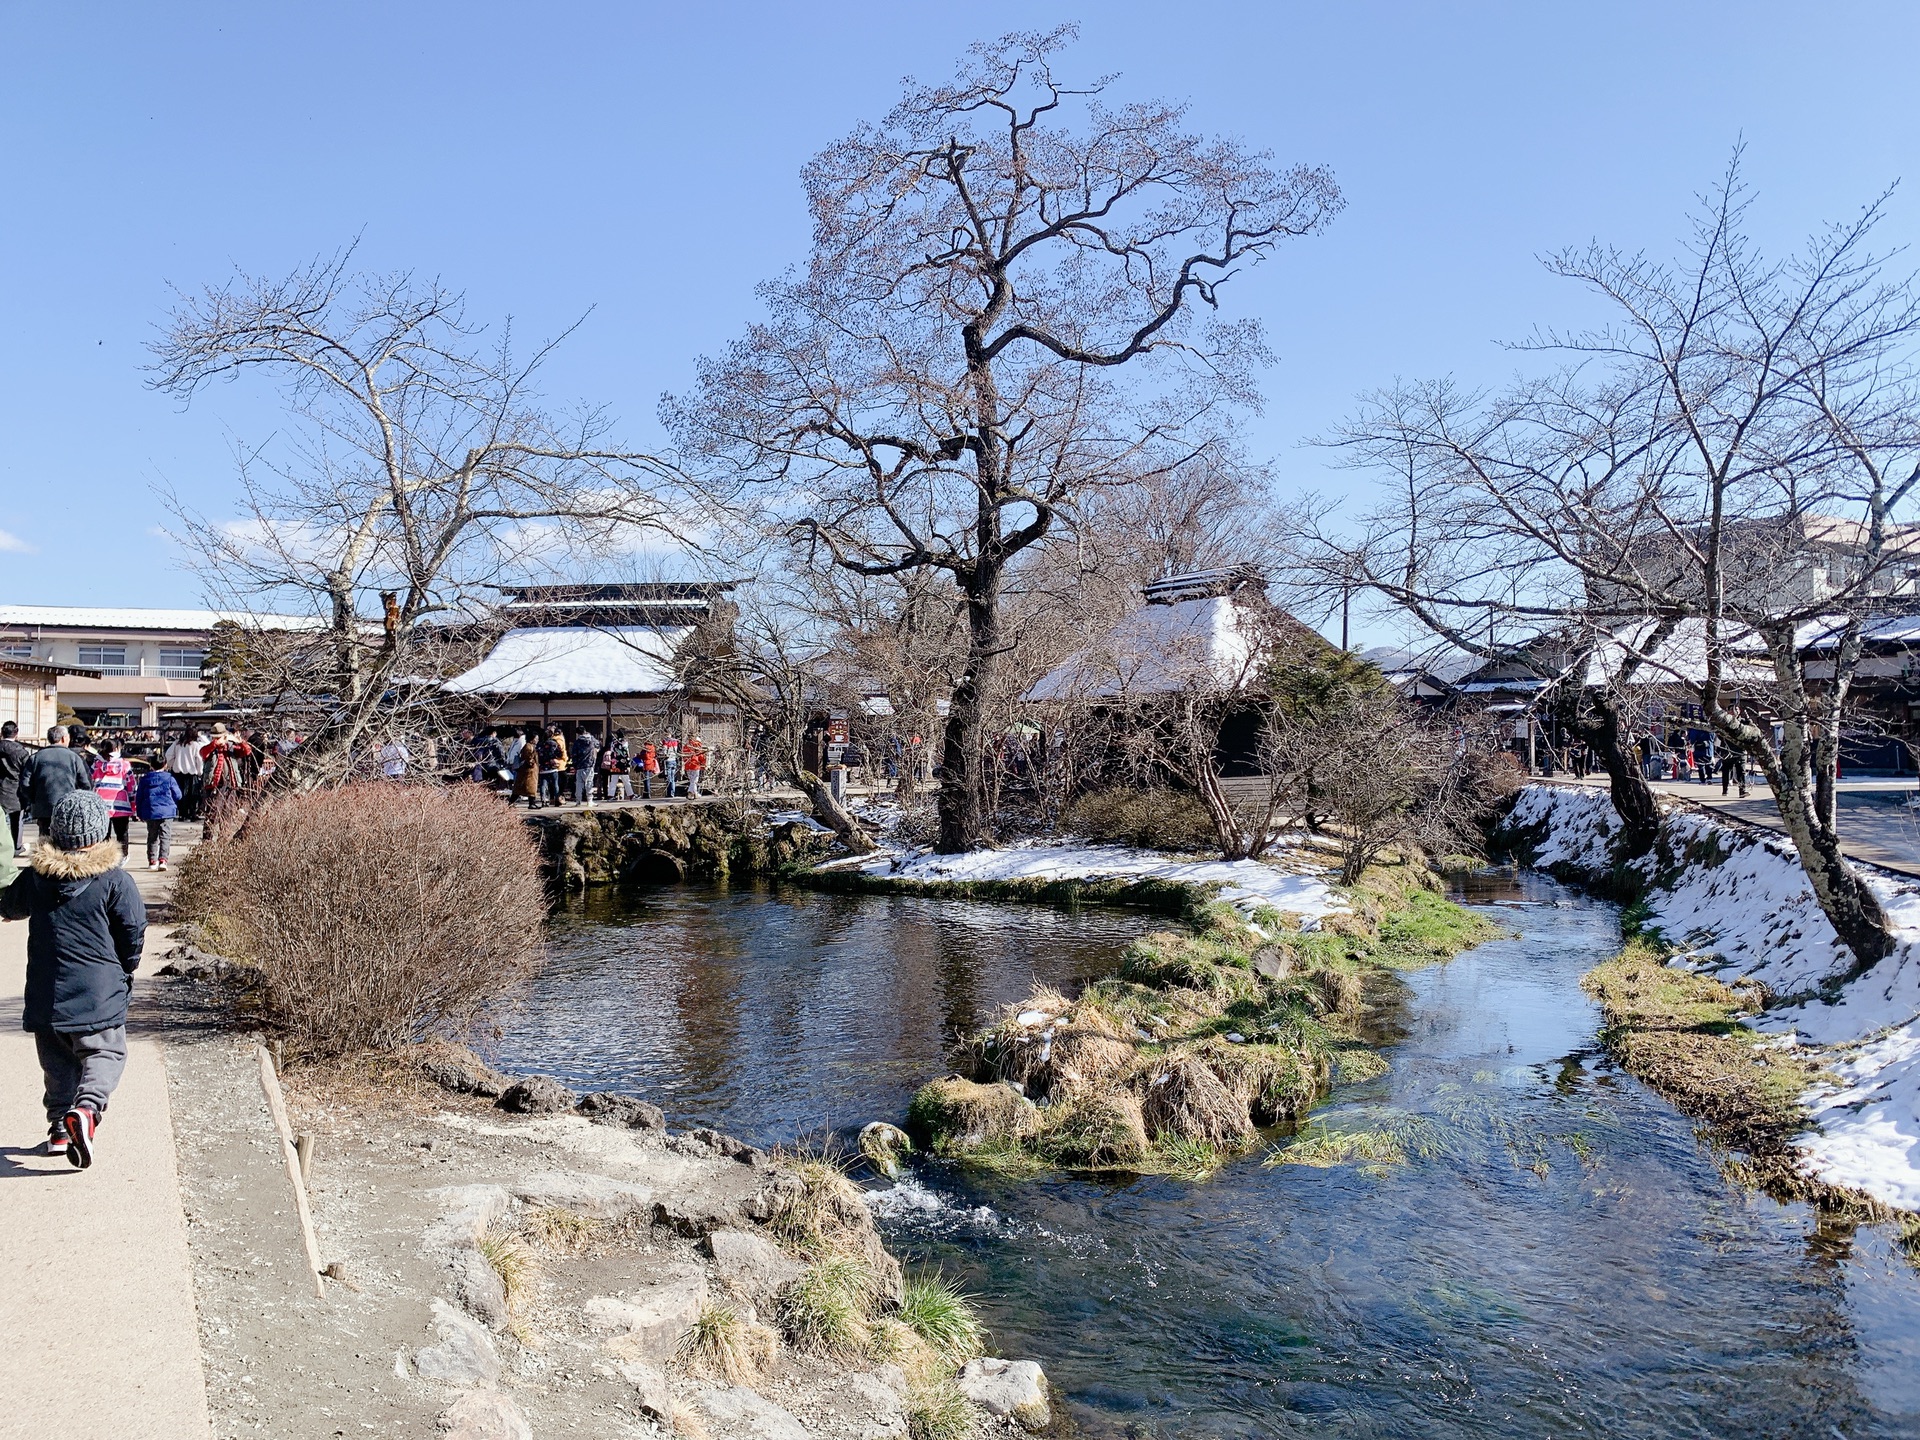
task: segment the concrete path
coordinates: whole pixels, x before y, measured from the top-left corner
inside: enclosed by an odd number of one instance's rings
[[[40,1075],[32,1038],[19,1028],[28,925],[0,922],[0,1396],[0,1436],[42,1440],[203,1440],[211,1434],[163,1051],[156,1039],[136,1036],[130,1043],[128,1067],[101,1131],[97,1162],[86,1172],[34,1152],[46,1134]],[[146,874],[136,846],[135,872],[150,903],[159,898],[159,876]],[[154,927],[143,968],[153,965],[162,941]],[[135,986],[136,1028],[142,986]]]

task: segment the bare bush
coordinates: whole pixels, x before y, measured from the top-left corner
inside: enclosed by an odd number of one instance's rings
[[[1213,849],[1216,838],[1213,822],[1202,802],[1193,794],[1161,788],[1118,787],[1089,793],[1073,803],[1064,818],[1067,828],[1090,839],[1154,850],[1194,852]]]
[[[247,1003],[305,1053],[326,1057],[461,1034],[485,1009],[524,981],[537,966],[546,904],[535,842],[505,803],[477,787],[437,788],[378,783],[276,796],[256,810],[239,836],[196,852],[184,888],[195,916],[237,957],[255,968]]]

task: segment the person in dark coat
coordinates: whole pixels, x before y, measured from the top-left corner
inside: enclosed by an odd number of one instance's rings
[[[13,720],[0,725],[0,813],[4,813],[15,856],[24,857],[27,853],[22,840],[22,821],[26,771],[33,753],[17,739],[19,726]]]
[[[33,853],[32,865],[0,894],[0,919],[29,921],[23,1027],[34,1035],[45,1084],[43,1098],[49,1125],[47,1154],[64,1154],[76,1168],[92,1164],[96,1130],[125,1067],[127,1051],[126,1022],[133,973],[141,960],[147,916],[132,875],[121,867],[120,845],[112,838],[109,806],[93,791],[75,790],[60,801],[51,815],[48,836]]]
[[[90,759],[82,752],[69,747],[69,730],[63,726],[54,726],[48,732],[48,744],[35,752],[26,772],[24,798],[44,839],[53,810],[64,797],[75,790],[93,791]]]

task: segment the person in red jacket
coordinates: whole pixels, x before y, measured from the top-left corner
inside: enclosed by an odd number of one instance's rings
[[[695,735],[690,735],[681,748],[681,764],[687,776],[687,798],[694,800],[701,799],[700,783],[707,763],[707,751],[702,741]]]
[[[247,741],[230,733],[223,722],[215,722],[211,741],[200,750],[205,766],[203,777],[203,816],[205,823],[204,841],[215,842],[223,830],[245,818],[240,796],[248,778],[253,749]]]

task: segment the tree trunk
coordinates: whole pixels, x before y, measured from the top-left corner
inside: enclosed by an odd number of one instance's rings
[[[942,770],[938,801],[939,819],[938,850],[943,853],[958,853],[980,848],[991,841],[985,804],[986,786],[985,767],[993,762],[986,741],[986,700],[1001,649],[998,626],[998,571],[981,568],[969,581],[966,595],[969,629],[968,664],[951,696],[943,739]]]
[[[1609,777],[1611,801],[1622,823],[1617,860],[1632,860],[1650,852],[1656,842],[1660,821],[1656,796],[1640,764],[1640,755],[1621,726],[1618,706],[1610,696],[1595,701],[1599,719],[1579,724],[1582,740],[1597,752]]]
[[[856,854],[873,853],[878,847],[858,821],[833,794],[830,786],[812,771],[796,766],[795,779],[798,786],[808,795],[815,819],[833,830],[848,850]]]

